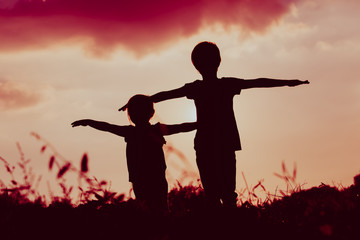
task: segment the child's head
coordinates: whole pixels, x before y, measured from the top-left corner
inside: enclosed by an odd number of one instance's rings
[[[205,75],[211,73],[216,73],[221,61],[221,58],[219,48],[214,43],[210,42],[201,42],[195,46],[192,52],[191,56],[192,62],[195,67],[200,73],[200,74]]]
[[[145,95],[135,95],[129,99],[127,106],[129,116],[131,121],[136,125],[141,124],[148,123],[154,114],[155,110],[154,109],[153,103],[150,97]]]

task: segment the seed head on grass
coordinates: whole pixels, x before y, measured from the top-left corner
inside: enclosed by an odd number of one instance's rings
[[[43,145],[40,151],[42,152],[40,153],[44,153],[45,149],[46,151],[47,145]]]
[[[61,178],[69,169],[71,165],[71,163],[68,163],[66,164],[60,169],[58,173],[57,178]]]
[[[53,165],[55,161],[55,157],[53,156],[51,156],[49,162],[49,170],[52,170]]]
[[[84,173],[88,172],[88,158],[86,153],[85,153],[82,158],[81,163],[81,172]]]
[[[297,169],[296,164],[294,164],[294,168],[292,172],[292,174],[288,171],[284,162],[282,162],[282,174],[274,173],[275,176],[285,181],[286,185],[286,191],[280,191],[281,195],[284,196],[290,195],[293,193],[301,190],[301,185],[298,184],[296,180],[297,173]]]

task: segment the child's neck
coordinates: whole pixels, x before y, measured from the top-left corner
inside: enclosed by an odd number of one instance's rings
[[[138,127],[142,127],[151,125],[150,122],[145,122],[143,123],[138,123],[134,126]]]
[[[218,79],[217,74],[217,72],[213,73],[210,73],[202,74],[202,77],[204,81],[218,80],[216,79]]]

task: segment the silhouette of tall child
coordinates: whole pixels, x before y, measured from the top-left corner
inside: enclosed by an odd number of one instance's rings
[[[235,191],[236,185],[236,164],[235,151],[241,150],[240,140],[233,109],[233,97],[241,93],[241,89],[274,87],[287,86],[295,86],[309,83],[308,81],[292,80],[284,80],[264,78],[252,79],[247,80],[230,77],[217,78],[217,73],[221,60],[220,52],[216,44],[209,42],[200,42],[193,50],[191,56],[192,62],[195,67],[202,76],[203,80],[198,80],[186,84],[182,87],[173,90],[160,92],[150,97],[154,103],[170,99],[184,97],[194,100],[197,112],[197,119],[198,127],[194,142],[194,147],[196,151],[196,160],[205,194],[208,207],[220,208],[222,202],[224,207],[236,207],[237,195]],[[118,110],[126,110],[126,105]]]
[[[141,95],[135,95],[128,101],[128,115],[135,126],[120,126],[88,119],[79,120],[72,123],[72,127],[81,126],[89,126],[102,131],[106,131],[125,138],[127,144],[126,149],[126,153],[129,176],[129,180],[132,184],[136,199],[144,202],[146,206],[152,210],[161,211],[167,211],[167,201],[168,185],[165,176],[166,165],[163,150],[163,146],[166,142],[163,136],[183,132],[187,132],[196,129],[196,123],[186,123],[171,125],[167,125],[159,123],[152,125],[149,122],[154,113],[153,103],[149,96]]]

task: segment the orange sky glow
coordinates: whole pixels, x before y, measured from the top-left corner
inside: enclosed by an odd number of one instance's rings
[[[292,171],[295,165],[297,170],[297,183],[308,189],[322,183],[347,186],[353,183],[353,177],[360,172],[360,66],[360,33],[358,29],[360,2],[356,0],[285,0],[169,1],[132,1],[98,0],[14,0],[0,1],[0,156],[15,166],[21,157],[15,143],[19,142],[26,157],[30,159],[34,174],[43,175],[41,189],[47,194],[47,181],[56,189],[56,173],[47,171],[51,150],[40,153],[42,144],[29,134],[33,131],[46,139],[66,158],[78,165],[84,152],[88,153],[90,174],[111,182],[113,190],[127,193],[130,187],[125,158],[125,141],[117,136],[87,128],[72,128],[70,123],[83,117],[124,125],[130,124],[126,113],[116,111],[133,95],[139,93],[150,95],[160,91],[173,89],[200,78],[190,60],[190,52],[199,41],[214,41],[220,48],[222,59],[218,75],[245,78],[267,77],[272,78],[309,80],[310,84],[293,88],[249,89],[234,98],[234,108],[243,149],[237,152],[237,191],[245,188],[243,172],[249,185],[254,187],[260,179],[271,193],[284,182],[273,174],[282,172],[282,161]],[[167,143],[185,155],[186,163],[173,151],[167,151],[168,179],[171,187],[179,179],[196,182],[197,174],[193,144],[195,132],[167,136]],[[172,124],[196,120],[194,104],[191,100],[183,98],[156,104],[156,115],[152,121]],[[6,181],[6,169],[0,164],[1,180]],[[183,179],[185,171],[190,174]]]

